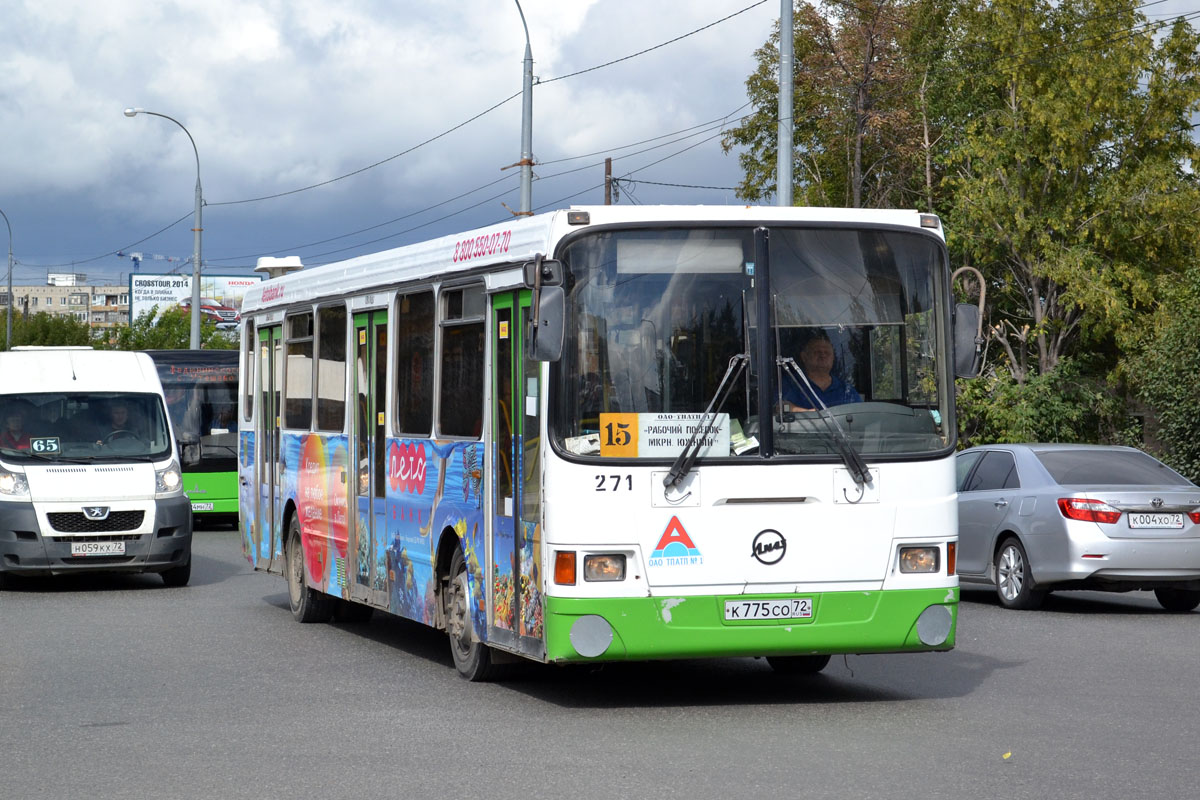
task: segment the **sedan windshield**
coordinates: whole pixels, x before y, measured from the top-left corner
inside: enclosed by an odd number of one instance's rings
[[[73,392],[12,395],[0,395],[0,408],[4,429],[0,433],[0,453],[6,460],[61,459],[73,461],[118,458],[142,458],[160,460],[172,457],[172,446],[162,402],[158,395],[111,392]]]
[[[782,227],[769,230],[770,321],[763,331],[757,320],[758,292],[769,290],[756,270],[754,234],[751,228],[689,228],[596,232],[573,241],[561,256],[566,269],[568,331],[558,375],[555,434],[559,446],[580,456],[674,459],[688,442],[726,375],[737,381],[700,434],[700,458],[755,456],[762,436],[759,392],[766,392],[772,414],[767,421],[776,454],[834,456],[845,449],[836,434],[835,420],[854,450],[863,455],[934,452],[950,442],[951,411],[942,292],[945,268],[944,247],[931,235],[890,229]],[[767,336],[771,361],[762,369],[758,336]],[[729,370],[738,356],[747,356],[749,368]]]

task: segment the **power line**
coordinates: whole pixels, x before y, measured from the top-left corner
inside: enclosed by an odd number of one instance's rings
[[[653,51],[682,40],[735,17],[767,2],[767,0],[760,0],[751,5],[702,27],[655,46],[609,62],[557,77],[538,81],[539,84],[563,80],[614,65],[622,62]]]
[[[681,188],[729,191],[736,191],[738,187],[716,186],[696,185],[650,181],[642,179],[643,180],[628,181],[628,183],[653,185],[660,186]]]
[[[204,202],[205,206],[221,206],[245,204],[284,197],[328,185],[367,171],[409,154],[464,127],[520,96],[519,92],[504,99],[453,127],[405,150],[366,166],[328,180],[284,192],[232,201]],[[720,19],[655,46],[606,63],[565,75],[538,81],[539,84],[560,81],[616,64],[653,51],[682,40],[729,20],[767,2],[767,0],[758,1]],[[169,225],[142,239],[104,254],[81,260],[73,263],[87,263],[111,256],[142,243],[163,233],[192,215],[187,214]],[[228,259],[212,259],[218,261]]]
[[[302,245],[277,248],[265,252],[210,260],[215,263],[231,261],[288,251],[295,251],[349,237],[417,216],[505,181],[516,179],[514,175],[504,177],[467,191],[448,199],[390,220],[355,231]],[[705,123],[624,146],[583,156],[576,156],[545,163],[550,164],[561,163],[623,150],[648,142],[653,142],[683,133],[687,135],[630,153],[625,154],[622,158],[628,158],[663,148],[711,131],[716,128],[722,129],[730,118],[750,104],[746,103],[729,113]],[[381,242],[419,229],[433,223],[424,223],[418,226],[344,248],[318,254],[314,257],[322,257]],[[603,164],[602,160],[571,169],[538,177],[539,182],[550,180],[597,167]],[[433,221],[439,222],[473,209],[484,203],[503,197],[514,190],[507,189],[501,193]]]
[[[403,151],[361,168],[337,177],[307,186],[284,192],[242,200],[207,203],[212,206],[243,204],[282,197],[325,186],[393,161],[462,128],[520,96],[522,92],[517,92],[459,124]],[[564,80],[614,65],[662,48],[697,34],[740,15],[764,3],[768,0],[759,1],[727,16],[677,37],[654,46],[618,59],[561,76],[536,81],[538,85]]]

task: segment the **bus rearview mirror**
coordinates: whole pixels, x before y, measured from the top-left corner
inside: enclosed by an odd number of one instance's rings
[[[545,259],[540,259],[523,264],[523,277],[525,286],[533,289],[537,284],[537,272],[540,264],[541,276],[541,287],[562,285],[563,277],[563,270],[562,263],[558,261]]]
[[[954,335],[954,354],[955,376],[965,378],[978,377],[981,363],[983,340],[981,335],[979,309],[976,305],[961,303],[955,306]]]
[[[555,362],[561,357],[564,335],[565,294],[560,286],[542,286],[537,309],[533,310],[535,315],[531,322],[529,347],[532,358],[537,361]]]

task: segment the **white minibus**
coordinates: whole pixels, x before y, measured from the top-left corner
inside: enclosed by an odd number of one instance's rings
[[[188,499],[183,491],[176,445],[154,361],[142,353],[98,351],[88,348],[19,348],[0,354],[0,508],[0,586],[12,576],[56,575],[84,571],[156,572],[168,586],[186,586],[191,574],[192,517]]]

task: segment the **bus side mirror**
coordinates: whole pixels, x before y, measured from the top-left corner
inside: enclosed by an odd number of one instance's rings
[[[980,370],[984,341],[981,335],[979,309],[976,305],[961,303],[955,306],[954,335],[954,361],[956,377],[969,378],[977,377]]]
[[[565,294],[561,286],[542,286],[538,299],[538,307],[532,310],[534,316],[531,320],[529,350],[532,358],[537,361],[555,362],[561,358],[564,335]]]
[[[539,288],[538,274],[540,271],[540,287],[559,286],[563,283],[563,267],[561,262],[554,260],[543,259],[539,256],[537,260],[525,263],[523,267],[523,278],[525,286],[529,288]]]

